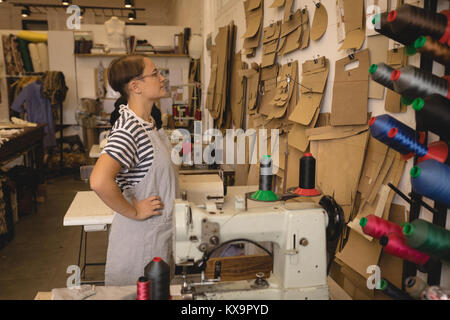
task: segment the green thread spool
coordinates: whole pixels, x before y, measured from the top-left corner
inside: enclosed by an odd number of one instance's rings
[[[450,262],[450,231],[421,219],[417,219],[409,223],[404,224],[403,230],[407,243],[410,247],[429,254],[447,262]]]

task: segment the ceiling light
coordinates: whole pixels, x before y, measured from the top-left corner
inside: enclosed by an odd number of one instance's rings
[[[64,0],[63,2],[62,0],[62,5],[65,6],[67,6],[71,4],[73,2],[70,0]]]
[[[22,9],[21,13],[22,17],[26,18],[26,17],[30,16],[31,13],[29,7],[27,6],[25,6],[24,9]]]
[[[136,19],[136,12],[134,11],[135,12],[130,12],[128,15],[128,20],[132,21]]]
[[[133,7],[132,1],[130,0],[125,0],[125,6],[124,4],[125,8],[129,8]]]

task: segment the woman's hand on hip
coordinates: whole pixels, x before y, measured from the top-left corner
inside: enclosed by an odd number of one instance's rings
[[[151,196],[143,200],[139,201],[138,201],[133,197],[134,208],[136,209],[136,219],[139,220],[144,220],[149,218],[155,215],[159,215],[163,214],[162,209],[164,209],[164,205],[161,201],[161,198],[158,196]]]

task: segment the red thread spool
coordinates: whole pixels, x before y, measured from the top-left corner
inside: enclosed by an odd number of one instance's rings
[[[140,277],[137,282],[137,299],[135,300],[150,300],[150,281],[148,278],[144,277]]]
[[[396,224],[378,217],[372,214],[369,215],[360,219],[360,225],[364,233],[377,239],[379,239],[383,236],[392,233],[396,233],[404,238],[403,232],[402,230],[402,226]]]
[[[430,256],[417,250],[410,248],[407,244],[405,238],[400,235],[396,233],[391,233],[380,238],[380,243],[383,247],[383,251],[403,259],[414,263],[418,265],[423,265],[427,263],[430,258]]]

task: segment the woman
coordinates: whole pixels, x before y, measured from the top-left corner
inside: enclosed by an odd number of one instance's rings
[[[120,116],[115,122],[107,143],[91,174],[90,183],[91,187],[104,202],[116,212],[110,231],[105,273],[105,285],[133,285],[144,272],[144,267],[156,256],[163,258],[166,262],[171,263],[173,201],[178,195],[178,178],[176,169],[172,163],[170,155],[171,146],[163,129],[156,130],[151,114],[155,100],[165,96],[164,79],[150,58],[136,55],[117,58],[110,64],[108,77],[111,87],[122,94],[129,105],[121,105]]]

